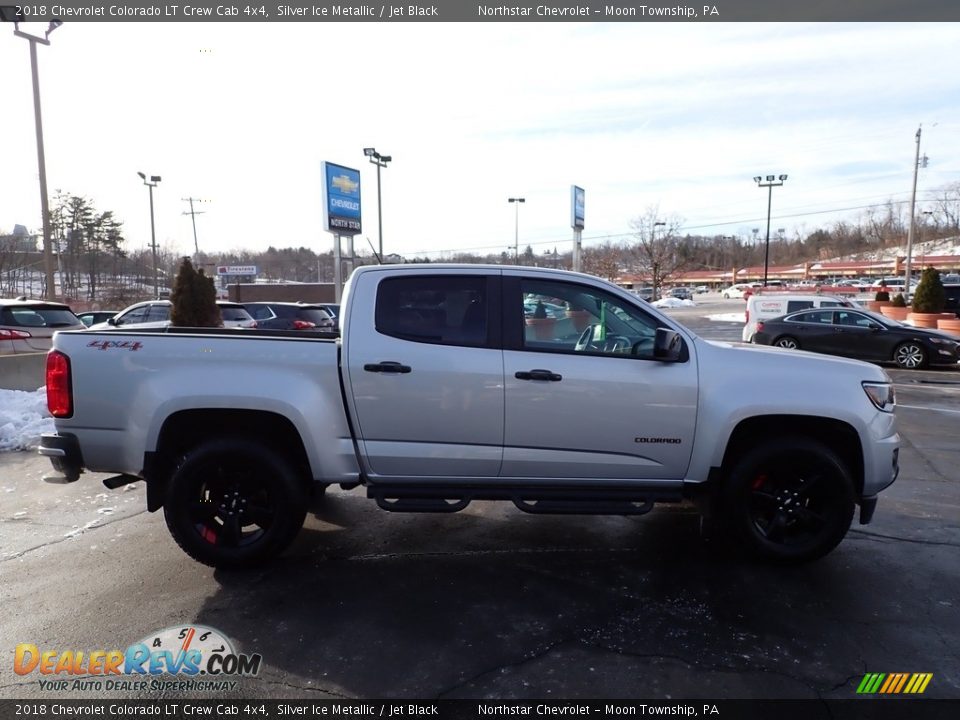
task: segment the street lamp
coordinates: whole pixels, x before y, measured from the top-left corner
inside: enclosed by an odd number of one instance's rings
[[[516,198],[512,197],[508,199],[508,203],[515,203],[515,240],[514,244],[515,254],[515,263],[519,266],[518,226],[518,221],[519,203],[525,203],[525,198],[519,197]]]
[[[764,264],[763,287],[767,286],[769,260],[770,227],[772,200],[772,188],[776,186],[782,186],[787,178],[787,174],[782,174],[776,177],[774,175],[760,176],[756,176],[753,178],[759,187],[768,187],[768,206],[765,247]]]
[[[373,148],[363,148],[364,155],[368,157],[369,161],[377,166],[377,191],[378,213],[378,229],[379,251],[379,259],[382,264],[383,261],[382,215],[381,194],[381,176],[380,172],[381,168],[385,168],[392,159],[391,156],[382,155]]]
[[[29,40],[30,52],[37,146],[43,234],[43,248],[46,290],[46,299],[54,299],[55,293],[54,265],[53,263],[49,207],[45,166],[45,160],[38,72],[37,43],[50,46],[49,35],[64,23],[58,18],[51,19],[43,38],[37,37],[19,30],[19,22],[25,18],[15,13],[12,18],[14,23],[14,35]],[[4,8],[4,12],[10,9]]]
[[[161,177],[153,175],[148,180],[146,175],[142,172],[137,171],[137,175],[142,179],[144,184],[149,188],[150,208],[151,236],[151,242],[153,262],[153,274],[154,298],[159,299],[158,271],[157,248],[155,234],[153,190],[161,180]]]

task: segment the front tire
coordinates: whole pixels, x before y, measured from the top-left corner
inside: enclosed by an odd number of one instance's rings
[[[906,342],[897,346],[894,351],[893,358],[898,367],[906,369],[921,369],[927,366],[928,361],[927,354],[923,346],[915,342]]]
[[[765,443],[747,452],[735,465],[728,476],[724,491],[725,508],[734,534],[751,553],[770,560],[792,563],[812,561],[827,554],[841,542],[851,525],[855,508],[853,485],[847,469],[835,453],[821,443],[801,436]]]
[[[188,452],[170,480],[164,511],[167,526],[177,544],[190,556],[201,563],[219,568],[241,569],[255,566],[276,557],[292,542],[304,522],[307,504],[307,484],[286,459],[270,448],[249,439],[220,438],[207,441]]]

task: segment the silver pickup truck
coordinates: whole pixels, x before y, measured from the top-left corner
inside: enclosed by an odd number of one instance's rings
[[[340,333],[179,328],[151,331],[60,332],[47,364],[47,393],[57,432],[43,436],[40,451],[69,482],[86,470],[118,474],[104,482],[110,487],[145,479],[149,511],[163,508],[168,528],[181,548],[198,561],[220,567],[241,567],[264,561],[283,551],[303,525],[310,493],[322,493],[329,484],[364,488],[383,510],[453,513],[475,500],[509,500],[524,512],[642,515],[657,502],[693,501],[710,523],[728,529],[757,555],[800,562],[823,556],[843,540],[859,504],[861,523],[870,522],[879,493],[898,476],[898,438],[891,381],[882,369],[865,363],[772,348],[740,347],[702,340],[627,291],[594,277],[554,270],[485,266],[370,266],[355,271],[345,290]]]

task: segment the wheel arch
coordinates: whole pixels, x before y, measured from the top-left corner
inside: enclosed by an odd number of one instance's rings
[[[726,476],[744,452],[760,443],[789,435],[799,435],[818,441],[830,449],[846,466],[858,497],[862,496],[865,474],[863,451],[859,435],[854,427],[844,421],[830,418],[790,415],[766,415],[747,418],[739,422],[729,437],[722,461],[722,477]]]
[[[143,474],[147,482],[147,505],[150,512],[158,510],[163,506],[169,479],[180,459],[191,449],[212,438],[224,436],[247,437],[278,451],[292,463],[309,489],[312,474],[306,449],[298,431],[289,419],[277,413],[259,410],[215,409],[192,409],[173,413],[164,422],[160,430],[155,452],[145,452]]]

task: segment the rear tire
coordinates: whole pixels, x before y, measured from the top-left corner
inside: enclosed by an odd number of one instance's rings
[[[789,349],[800,349],[799,342],[794,338],[789,336],[785,336],[777,339],[773,344],[774,346]]]
[[[724,488],[724,503],[732,532],[751,553],[767,559],[790,563],[807,562],[824,556],[840,543],[851,525],[855,508],[853,486],[848,470],[835,453],[821,443],[804,437],[790,437],[768,442],[744,454],[730,472]]]
[[[255,566],[276,557],[291,543],[303,525],[307,504],[307,484],[287,461],[271,448],[245,438],[221,438],[207,441],[188,452],[171,477],[164,506],[165,521],[174,539],[186,553],[199,562],[218,568],[242,569]]]

